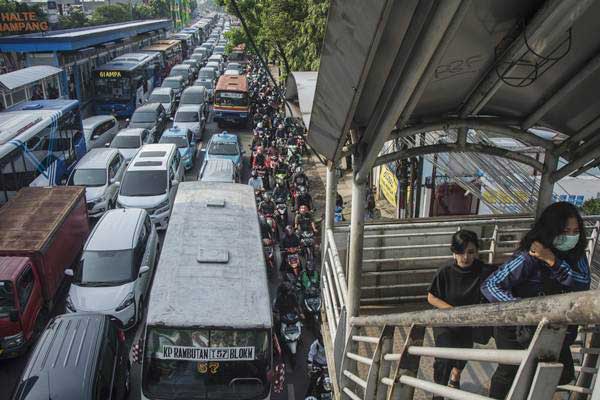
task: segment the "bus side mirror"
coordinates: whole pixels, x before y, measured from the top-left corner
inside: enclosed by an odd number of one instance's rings
[[[19,321],[19,313],[17,309],[11,309],[9,312],[9,319],[11,322],[15,322]]]

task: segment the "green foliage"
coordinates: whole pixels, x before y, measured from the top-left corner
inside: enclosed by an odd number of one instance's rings
[[[128,5],[119,3],[117,4],[109,4],[103,5],[95,9],[91,17],[91,21],[93,25],[99,25],[117,23],[121,22],[125,22],[131,20],[132,14],[130,9]]]
[[[585,202],[584,203],[582,207],[583,211],[586,215],[599,215],[600,213],[600,199],[590,199]]]
[[[331,0],[237,0],[236,3],[246,23],[251,34],[264,57],[271,61],[278,60],[284,65],[285,74],[293,71],[317,70],[319,66],[321,47],[324,37],[328,10]],[[234,46],[244,41],[250,50],[250,44],[241,28],[232,30],[227,36]],[[217,0],[217,5],[224,6],[231,15],[237,15],[230,0]]]
[[[134,6],[133,6],[132,12],[134,21],[135,20],[151,19],[155,18],[155,16],[154,9],[148,5],[147,4],[139,3]]]
[[[59,24],[62,29],[67,29],[84,27],[90,24],[86,16],[82,11],[78,9],[73,9],[68,16],[59,16]]]
[[[167,0],[150,0],[148,4],[153,11],[154,17],[159,18],[172,18],[171,11],[171,2]]]
[[[47,15],[38,4],[30,4],[8,0],[0,0],[0,12],[36,12],[39,20],[42,21],[47,21]]]

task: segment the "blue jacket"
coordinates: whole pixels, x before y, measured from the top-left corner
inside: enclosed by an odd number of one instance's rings
[[[491,302],[509,301],[529,297],[534,297],[542,294],[548,289],[544,287],[544,274],[558,289],[557,293],[568,291],[580,291],[590,289],[590,274],[587,257],[583,257],[578,261],[576,270],[568,262],[557,257],[555,267],[551,268],[545,263],[523,251],[514,254],[512,258],[506,262],[483,282],[481,289],[482,294]]]

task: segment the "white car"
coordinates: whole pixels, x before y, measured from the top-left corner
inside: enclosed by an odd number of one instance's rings
[[[119,131],[111,143],[109,147],[117,149],[121,154],[127,163],[131,160],[142,146],[146,144],[154,143],[155,138],[150,133],[148,129],[140,128],[126,128]]]
[[[86,191],[86,200],[89,217],[94,218],[102,216],[106,211],[115,207],[117,197],[121,180],[125,171],[126,163],[123,157],[118,150],[110,148],[97,148],[91,150],[82,157],[73,170],[68,178],[67,185],[72,186],[84,186]]]
[[[174,115],[176,107],[175,106],[175,94],[173,89],[168,87],[158,87],[153,90],[147,102],[150,103],[160,103],[162,104],[166,114],[168,117],[172,117]]]
[[[227,69],[226,71],[225,69],[224,75],[241,75],[239,71],[240,70],[234,69]]]
[[[184,105],[180,105],[175,116],[173,126],[182,129],[189,129],[195,138],[200,138],[205,125],[206,118],[203,114],[203,106],[196,104],[186,104]]]
[[[66,303],[67,312],[98,312],[116,317],[124,329],[132,328],[142,318],[144,301],[148,298],[148,291],[155,266],[158,249],[158,235],[146,211],[134,208],[111,210],[102,217],[92,231],[84,247],[79,266],[75,271],[71,269],[65,270],[65,275],[73,277]]]
[[[82,121],[83,125],[83,129],[86,147],[88,151],[93,148],[98,148],[106,146],[106,143],[110,143],[118,131],[119,127],[118,122],[114,116],[108,115],[100,115],[87,118]]]

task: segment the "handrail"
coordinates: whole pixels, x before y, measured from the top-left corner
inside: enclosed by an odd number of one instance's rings
[[[580,292],[524,299],[515,301],[458,307],[443,310],[437,309],[404,313],[395,313],[382,315],[360,316],[351,319],[351,325],[360,327],[393,325],[400,326],[410,326],[414,324],[432,327],[498,326],[536,325],[544,318],[550,323],[579,325],[597,323],[600,319],[600,289]]]

